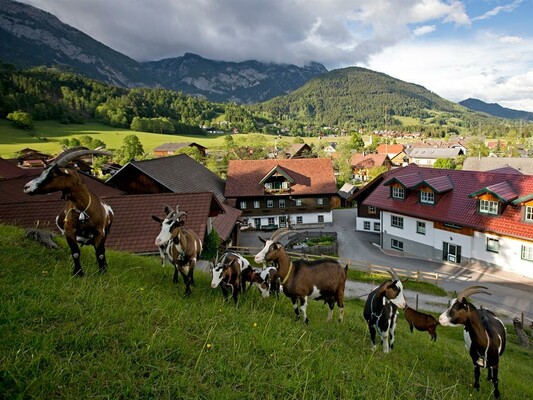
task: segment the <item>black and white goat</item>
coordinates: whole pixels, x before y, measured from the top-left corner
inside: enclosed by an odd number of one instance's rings
[[[372,350],[376,350],[376,330],[380,337],[383,345],[383,351],[387,353],[394,348],[394,337],[398,313],[397,309],[406,307],[406,303],[403,292],[403,286],[401,281],[396,274],[394,270],[391,269],[390,273],[393,279],[384,282],[372,291],[367,298],[364,309],[364,317],[368,324],[372,346]]]
[[[182,276],[186,285],[185,296],[190,295],[191,291],[190,287],[194,284],[194,269],[202,251],[202,243],[194,231],[183,227],[185,221],[181,219],[188,214],[186,212],[178,211],[179,205],[174,212],[169,206],[165,206],[166,217],[162,219],[156,216],[151,217],[161,225],[161,230],[155,241],[155,245],[159,247],[160,253],[163,252],[174,268],[173,282],[178,283],[178,271]]]
[[[329,305],[328,321],[332,319],[335,301],[339,308],[339,321],[343,321],[344,309],[343,299],[347,274],[347,267],[343,269],[337,261],[328,259],[309,261],[302,259],[291,261],[279,239],[283,234],[288,232],[288,228],[282,228],[274,232],[269,240],[259,238],[265,245],[263,249],[254,256],[257,263],[274,262],[277,266],[284,294],[291,299],[297,320],[301,317],[298,307],[298,299],[300,303],[300,308],[303,314],[305,323],[309,322],[306,311],[309,299],[322,300]]]
[[[479,390],[479,386],[480,368],[488,368],[488,380],[493,382],[494,388],[494,395],[496,399],[500,399],[500,394],[498,386],[498,375],[499,359],[506,347],[506,330],[504,324],[490,311],[484,308],[478,309],[466,299],[471,295],[479,293],[490,294],[485,286],[471,286],[462,291],[452,303],[450,307],[440,315],[439,320],[440,324],[446,326],[455,326],[464,325],[464,335],[465,345],[472,359],[474,366],[474,388]]]
[[[107,272],[107,263],[105,255],[105,241],[113,221],[113,212],[110,206],[102,202],[99,197],[88,189],[79,173],[73,168],[67,167],[68,163],[84,155],[111,155],[105,151],[91,150],[81,147],[64,150],[55,160],[44,169],[40,176],[27,183],[24,188],[24,192],[30,195],[44,194],[61,191],[62,197],[66,202],[65,206],[56,218],[56,224],[65,237],[71,252],[74,263],[73,275],[83,276],[83,271],[80,262],[80,245],[94,245],[100,273]]]

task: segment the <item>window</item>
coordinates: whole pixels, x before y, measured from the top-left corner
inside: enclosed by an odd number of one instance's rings
[[[254,201],[254,208],[260,208],[260,201],[256,201],[258,200]]]
[[[533,206],[526,206],[525,208],[525,212],[524,217],[525,221],[532,222],[533,222]]]
[[[272,208],[274,205],[274,201],[272,200],[267,200],[267,206],[268,208]]]
[[[400,199],[404,199],[405,193],[404,189],[400,187],[392,187],[392,197],[395,198]]]
[[[375,231],[379,232],[381,228],[380,227],[380,222],[374,222],[374,231]]]
[[[488,237],[487,240],[487,251],[497,253],[499,253],[499,239],[495,238]]]
[[[424,204],[435,204],[435,197],[433,192],[429,192],[421,191],[420,194],[420,202]]]
[[[463,229],[462,228],[462,227],[456,224],[452,223],[443,223],[443,226],[454,229],[459,230]]]
[[[264,184],[265,189],[272,189],[272,183],[267,182],[267,183]]]
[[[528,261],[533,261],[533,247],[529,246],[522,245],[521,252],[521,258]]]
[[[484,200],[480,200],[479,207],[479,212],[482,213],[486,214],[497,215],[498,213],[498,202],[494,201]]]
[[[240,203],[240,207],[241,209],[245,209],[247,208],[247,204],[246,201],[241,201]]]
[[[275,223],[275,218],[273,217],[269,217],[268,220],[268,225],[274,225]]]
[[[298,224],[302,224],[303,222],[303,217],[301,216],[297,216],[296,219],[296,223]]]
[[[426,231],[426,224],[425,222],[417,221],[417,233],[424,235],[425,235]]]
[[[364,221],[364,230],[370,230],[370,221]]]
[[[371,214],[376,214],[377,212],[377,210],[375,206],[368,206],[368,213]]]
[[[302,201],[301,199],[297,199],[295,200],[296,206],[300,206],[302,205]]]
[[[282,182],[282,188],[284,189],[288,189],[289,187],[289,182]]]
[[[403,242],[399,241],[395,239],[391,239],[391,247],[394,249],[398,250],[403,251]]]
[[[285,199],[279,199],[279,208],[285,208]]]
[[[323,198],[317,198],[317,205],[323,205],[324,203],[324,202]]]
[[[391,218],[391,226],[403,229],[403,217],[392,215]]]
[[[318,215],[317,219],[318,221],[318,223],[324,223],[324,216],[322,215]]]
[[[254,224],[257,229],[259,229],[259,228],[261,224],[261,219],[259,218],[254,218]]]

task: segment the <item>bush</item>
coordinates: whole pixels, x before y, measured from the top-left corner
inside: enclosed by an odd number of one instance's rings
[[[14,127],[22,129],[26,129],[31,130],[34,126],[32,117],[29,113],[21,111],[15,111],[8,114],[7,119],[11,121]]]

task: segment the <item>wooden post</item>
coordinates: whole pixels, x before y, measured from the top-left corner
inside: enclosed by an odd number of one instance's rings
[[[436,281],[435,283],[438,287],[439,275],[439,274],[437,271],[436,276],[435,282]]]
[[[418,284],[419,280],[419,272],[417,269],[416,274],[416,281]]]
[[[418,310],[419,300],[419,295],[417,292],[416,297],[416,301],[415,305],[416,303],[416,308],[414,309]]]

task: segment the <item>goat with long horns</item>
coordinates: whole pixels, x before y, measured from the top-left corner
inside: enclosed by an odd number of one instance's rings
[[[25,185],[24,192],[30,195],[44,194],[61,191],[62,197],[66,202],[65,206],[56,218],[56,224],[66,239],[70,249],[74,263],[73,275],[83,276],[83,271],[80,262],[80,245],[93,245],[95,249],[100,272],[107,272],[107,263],[105,255],[105,241],[110,229],[113,218],[113,212],[110,206],[102,202],[99,197],[88,189],[79,173],[73,168],[67,166],[68,163],[84,155],[111,155],[111,153],[99,150],[91,150],[84,147],[76,147],[64,151],[56,157],[52,163],[48,164],[39,177],[32,180]]]
[[[471,295],[481,293],[490,295],[485,286],[470,286],[461,292],[446,311],[441,314],[439,318],[439,324],[446,326],[455,326],[464,325],[464,334],[465,346],[469,352],[475,367],[474,373],[475,377],[474,388],[479,391],[480,368],[488,368],[488,380],[493,382],[494,388],[494,395],[496,399],[500,399],[500,394],[498,384],[498,375],[499,359],[506,347],[506,330],[504,324],[490,310],[477,308],[466,299]]]

